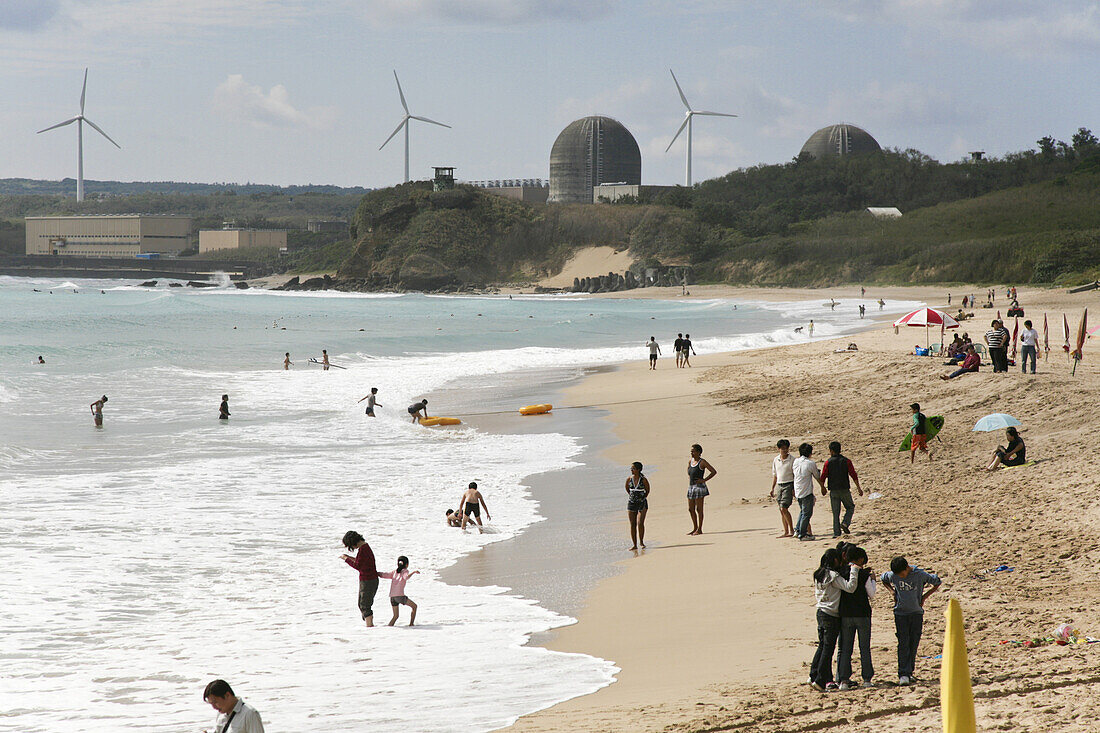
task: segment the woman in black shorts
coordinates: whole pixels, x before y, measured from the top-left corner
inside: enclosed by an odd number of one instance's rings
[[[1007,427],[1006,436],[1009,441],[1007,447],[998,446],[994,453],[994,457],[986,470],[992,471],[1002,465],[1007,467],[1023,465],[1026,461],[1026,448],[1024,443],[1015,427]]]
[[[632,543],[631,550],[637,550],[639,545],[644,548],[645,517],[648,510],[647,498],[650,491],[650,485],[647,478],[642,474],[643,464],[635,461],[630,467],[631,475],[626,479],[625,488],[628,495],[627,507]]]

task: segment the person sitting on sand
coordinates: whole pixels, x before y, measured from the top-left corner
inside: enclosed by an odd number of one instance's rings
[[[965,358],[965,351],[966,345],[959,334],[957,332],[954,336],[953,340],[947,347],[946,355],[949,359],[956,360],[963,358]]]
[[[648,480],[642,472],[643,464],[636,461],[630,465],[630,475],[626,480],[625,489],[628,495],[627,508],[632,544],[631,550],[637,550],[639,546],[644,549],[645,516],[648,510],[648,503],[647,498],[650,492],[650,485]]]
[[[698,444],[692,444],[687,470],[689,477],[689,488],[687,494],[689,512],[693,523],[693,529],[687,535],[702,535],[704,512],[704,499],[710,493],[706,483],[718,473],[715,468],[707,461],[701,457],[702,447]]]
[[[427,419],[429,416],[426,410],[427,400],[423,398],[421,401],[413,404],[408,407],[408,412],[411,416],[413,424],[422,418]]]
[[[470,482],[467,489],[460,499],[459,507],[462,517],[460,526],[464,531],[468,522],[476,521],[479,532],[483,533],[483,525],[480,516],[481,508],[484,507],[487,520],[491,521],[491,516],[483,497],[479,491],[476,482]]]
[[[1002,465],[1008,467],[1026,464],[1026,447],[1015,427],[1007,427],[1006,436],[1009,441],[1007,447],[999,446],[994,452],[994,456],[986,471],[992,471]]]
[[[970,372],[978,372],[981,364],[981,360],[973,345],[967,346],[966,355],[961,364],[960,368],[948,375],[941,375],[941,379],[945,380],[949,380]]]

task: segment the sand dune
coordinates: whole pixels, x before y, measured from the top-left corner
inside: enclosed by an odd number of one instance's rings
[[[539,282],[540,286],[559,288],[572,286],[574,278],[592,277],[611,272],[622,273],[628,269],[635,258],[626,250],[619,251],[609,246],[586,248],[579,250],[568,260],[560,273]]]

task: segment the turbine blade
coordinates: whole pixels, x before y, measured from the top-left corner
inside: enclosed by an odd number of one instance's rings
[[[733,114],[712,112],[710,111],[694,111],[693,113],[697,115],[717,116],[726,117],[736,117],[739,115]]]
[[[432,120],[428,118],[419,116],[414,116],[410,115],[410,118],[413,119],[441,126],[450,129],[452,126],[436,121]]]
[[[380,151],[388,142],[401,131],[402,127],[406,125],[408,121],[408,116],[406,116],[397,127],[386,140],[379,148]]]
[[[690,120],[690,116],[686,116],[683,122],[672,139],[667,147],[665,152],[667,153],[678,138],[681,133],[685,128]]]
[[[395,82],[396,81],[401,103],[407,116],[409,114],[409,109],[406,102],[398,77],[394,69]]]
[[[86,86],[88,73],[88,69],[86,66],[85,73],[83,83],[81,96],[80,101],[80,109],[81,115],[83,115],[85,107]]]
[[[119,145],[104,132],[104,131],[88,118],[84,117],[84,121],[102,135],[109,141],[121,150],[121,146]]]
[[[43,129],[38,131],[38,133],[44,132],[61,127],[71,124],[81,118],[79,117],[74,117],[65,121]]]
[[[677,89],[680,97],[684,105],[687,110],[692,111],[692,109],[687,99],[674,74],[670,68],[670,74],[671,74]]]

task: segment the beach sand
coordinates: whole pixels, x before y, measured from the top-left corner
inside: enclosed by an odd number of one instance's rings
[[[618,573],[600,581],[589,595],[576,624],[553,633],[549,648],[607,657],[623,669],[614,685],[521,719],[513,728],[522,731],[927,730],[939,727],[938,663],[946,598],[958,598],[964,610],[979,729],[1094,731],[1100,644],[1026,648],[1001,642],[1048,636],[1056,625],[1070,622],[1085,634],[1100,637],[1096,568],[1100,553],[1097,483],[1100,462],[1092,442],[1100,427],[1100,351],[1086,352],[1074,378],[1061,347],[1061,314],[1066,311],[1075,330],[1083,307],[1097,305],[1098,294],[1067,295],[1064,291],[1020,290],[1021,302],[1041,332],[1044,309],[1050,316],[1052,351],[1035,376],[981,372],[943,383],[941,360],[908,355],[925,334],[880,323],[863,333],[787,347],[696,358],[691,370],[675,370],[669,357],[652,373],[642,361],[591,376],[566,392],[566,404],[605,404],[618,442],[606,454],[621,467],[622,478],[599,490],[621,494],[628,461],[641,460],[652,483],[645,554],[631,556],[624,506],[605,520],[622,536]],[[929,600],[914,687],[896,688],[896,648],[888,593],[874,599],[873,653],[878,689],[824,695],[804,685],[816,638],[811,573],[824,549],[834,545],[827,502],[819,500],[814,518],[817,543],[781,539],[778,511],[768,496],[771,457],[779,437],[813,443],[820,462],[830,440],[839,440],[858,470],[865,490],[884,495],[875,501],[858,498],[851,540],[867,548],[874,570],[884,571],[895,554],[944,577],[944,589]],[[1032,465],[994,473],[981,471],[1005,434],[969,432],[978,417],[1004,411],[1020,418]],[[686,464],[693,441],[720,472],[710,485],[704,536],[687,537]],[[908,428],[910,401],[947,420],[931,464],[923,456],[915,466],[897,448]],[[692,296],[785,300],[854,297],[853,288],[803,291],[691,287]],[[947,288],[874,288],[866,297],[945,303]],[[964,328],[979,342],[994,311],[979,308]],[[626,292],[611,297],[654,296],[668,288]],[[855,341],[860,351],[834,355],[834,348]],[[954,313],[964,290],[952,288]],[[1014,572],[987,572],[1003,563]]]

